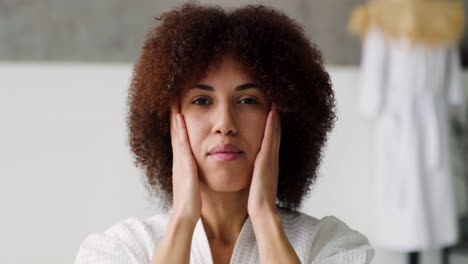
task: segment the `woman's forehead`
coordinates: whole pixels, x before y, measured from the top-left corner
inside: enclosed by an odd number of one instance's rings
[[[263,95],[264,93],[261,86],[251,73],[249,73],[244,65],[233,55],[227,53],[213,60],[201,76],[196,77],[186,83],[181,90],[181,95],[191,94],[190,93],[203,91],[208,92],[218,92],[224,90],[235,92],[245,92],[245,91],[257,93]]]
[[[253,77],[242,63],[237,58],[232,55],[226,54],[228,55],[224,55],[218,60],[213,61],[207,68],[205,73],[202,77],[200,81],[204,81],[209,80],[221,75],[224,76],[228,75],[233,76],[244,79],[249,81],[253,81]]]

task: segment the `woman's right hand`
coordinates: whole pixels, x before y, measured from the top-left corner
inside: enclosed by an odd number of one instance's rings
[[[170,218],[164,235],[156,247],[151,263],[189,263],[191,246],[195,226],[201,215],[201,198],[199,184],[197,164],[192,152],[184,119],[180,112],[179,101],[176,95],[176,99],[172,100],[170,108],[170,126],[171,140],[173,155],[172,176],[173,196],[172,213]]]
[[[172,149],[173,153],[172,178],[173,184],[173,194],[172,217],[176,220],[189,220],[195,225],[201,215],[201,199],[198,174],[198,169],[197,164],[192,152],[184,119],[180,111],[180,106],[177,94],[171,103],[170,124]]]

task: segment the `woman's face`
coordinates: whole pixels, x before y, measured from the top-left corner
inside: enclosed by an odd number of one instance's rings
[[[242,190],[250,185],[255,159],[261,145],[270,103],[264,93],[253,83],[253,79],[244,72],[241,65],[231,56],[224,56],[220,65],[209,68],[207,76],[180,96],[180,110],[185,120],[189,139],[193,155],[197,163],[200,180],[213,190],[229,192]],[[215,159],[224,155],[209,155],[210,149],[223,144],[234,144],[241,152],[236,159],[228,161]]]

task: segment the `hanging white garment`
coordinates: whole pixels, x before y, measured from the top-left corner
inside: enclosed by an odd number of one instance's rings
[[[448,46],[441,46],[431,49],[421,43],[412,45],[405,38],[393,39],[387,37],[376,28],[369,30],[364,40],[360,76],[357,97],[358,111],[369,119],[375,121],[374,141],[375,152],[376,218],[376,229],[375,246],[387,249],[407,252],[451,246],[458,242],[458,226],[453,184],[449,145],[449,135],[448,104],[457,105],[463,104],[463,99],[460,80],[460,62],[455,44]]]

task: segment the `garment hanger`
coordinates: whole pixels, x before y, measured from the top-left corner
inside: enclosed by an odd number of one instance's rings
[[[372,27],[377,27],[386,34],[396,38],[404,36],[408,38],[411,43],[418,42],[423,42],[430,46],[435,46],[440,44],[457,42],[462,37],[464,22],[463,3],[459,1],[431,0],[370,0],[367,4],[359,6],[352,12],[348,27],[348,30],[352,33],[364,37],[368,30]]]

